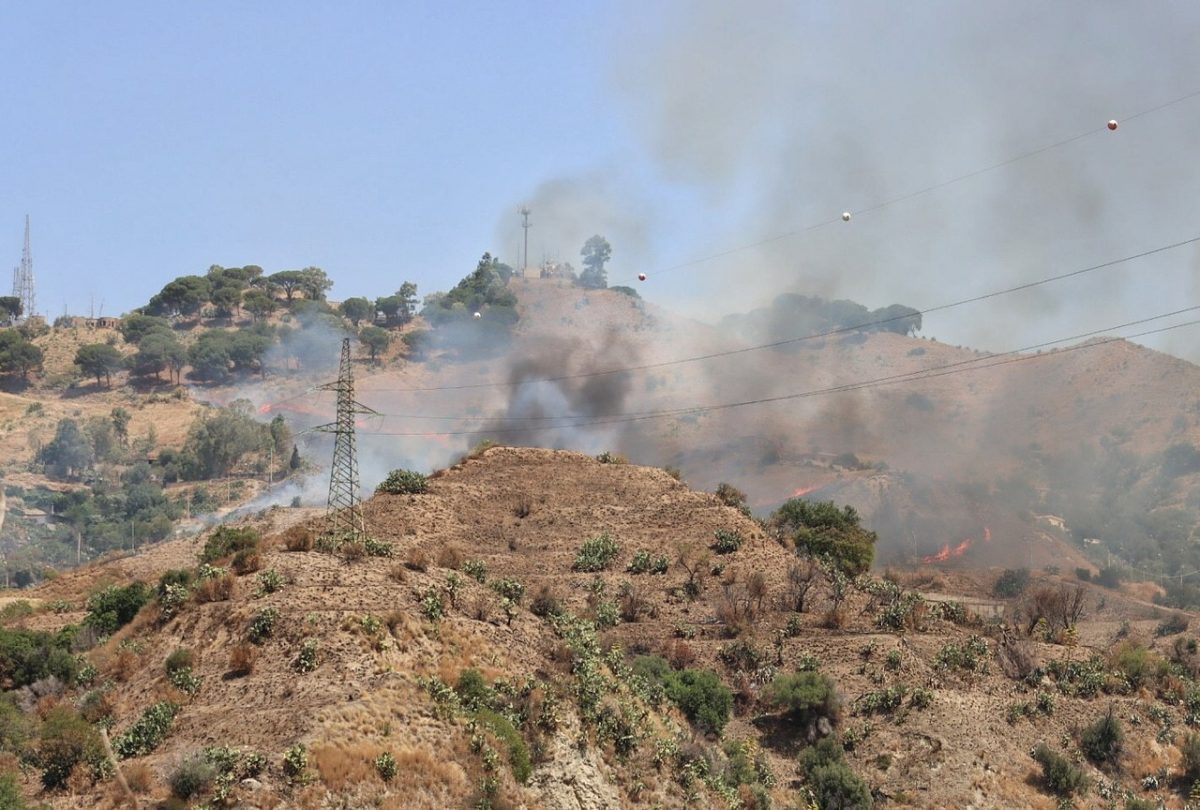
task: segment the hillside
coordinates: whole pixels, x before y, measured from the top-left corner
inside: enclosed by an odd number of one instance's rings
[[[434,477],[422,495],[377,495],[366,507],[372,535],[395,546],[396,560],[285,550],[301,536],[288,510],[267,512],[256,524],[265,532],[258,572],[237,577],[228,595],[193,597],[172,620],[160,620],[155,602],[90,657],[117,738],[153,702],[167,699],[181,706],[162,745],[121,765],[144,799],[161,799],[181,762],[207,745],[264,753],[267,767],[233,793],[255,806],[455,807],[477,801],[483,784],[497,806],[576,808],[678,806],[689,793],[700,807],[724,806],[721,790],[763,791],[785,808],[798,800],[795,759],[815,729],[771,710],[767,685],[780,674],[816,668],[835,684],[841,708],[827,715],[847,747],[846,760],[871,788],[879,806],[1055,807],[1028,752],[1039,740],[1071,750],[1076,729],[1114,707],[1127,735],[1121,769],[1101,771],[1084,762],[1096,788],[1116,797],[1126,790],[1181,807],[1173,779],[1144,794],[1140,780],[1165,768],[1176,774],[1187,709],[1174,700],[1194,688],[1186,666],[1168,678],[1153,667],[1160,654],[1190,663],[1179,635],[1156,638],[1157,612],[1131,597],[1084,585],[1086,612],[1071,645],[1041,641],[901,593],[880,579],[857,581],[839,611],[841,627],[830,625],[831,584],[819,577],[802,613],[795,613],[787,572],[794,555],[738,511],[658,470],[610,463],[569,452],[494,447]],[[679,666],[713,671],[734,690],[735,713],[718,744],[654,694],[627,669],[635,655],[662,655]],[[202,540],[168,542],[149,554],[81,570],[24,594],[62,611],[36,613],[16,623],[45,630],[81,619],[84,597],[102,583],[138,576],[150,582],[169,568],[195,565]],[[520,785],[505,762],[504,736],[469,722],[475,714],[438,683],[453,685],[474,668],[502,694],[534,758],[531,776]],[[738,531],[745,543],[734,553],[707,556],[697,598],[688,598],[682,559],[710,545],[717,529]],[[555,601],[578,617],[601,617],[611,602],[616,622],[592,647],[578,628],[529,612]],[[54,807],[90,807],[121,796],[111,779],[90,787],[81,775],[69,793],[39,794]],[[597,575],[571,570],[582,542],[605,531],[617,541],[620,553]],[[911,581],[941,601],[988,587],[988,574]],[[188,649],[199,688],[191,697],[169,683],[163,662],[177,648]],[[762,752],[756,776],[736,776],[727,759],[739,739],[744,750]],[[635,551],[669,559],[666,575],[627,573]],[[286,775],[283,754],[298,743],[308,751],[306,778]],[[246,642],[252,623],[266,610],[275,612],[273,631],[256,645]],[[382,782],[371,762],[386,751],[400,764],[394,782]],[[314,641],[316,669],[297,672],[298,655]],[[505,609],[497,588],[512,595],[512,581],[525,587],[518,604]],[[264,570],[280,574],[278,590],[258,596]],[[249,673],[233,672],[230,655],[253,659]],[[1019,601],[987,604],[1015,620]],[[58,699],[90,706],[86,687]],[[755,574],[762,574],[761,593],[745,591]],[[1138,646],[1148,669],[1129,663]],[[1030,659],[1013,671],[1013,650]],[[24,789],[38,794],[32,772]],[[485,585],[466,572],[483,570]],[[1052,577],[1037,587],[1062,587]]]

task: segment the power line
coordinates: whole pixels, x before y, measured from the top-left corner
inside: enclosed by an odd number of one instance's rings
[[[1055,142],[1030,150],[1000,161],[856,210],[847,211],[852,215],[871,213],[910,200],[1065,146],[1107,131],[1107,125],[1095,127]],[[845,216],[837,215],[825,220],[755,241],[746,243],[654,270],[651,275],[659,275],[702,264],[747,250],[787,239],[842,222]],[[1200,90],[1196,90],[1155,106],[1124,116],[1123,121],[1135,120],[1200,96]],[[632,280],[633,276],[622,276],[620,280]]]
[[[1184,240],[1068,272],[938,305],[896,316],[837,328],[802,336],[767,343],[676,359],[602,370],[515,381],[473,383],[445,386],[363,388],[365,393],[382,392],[423,392],[467,390],[498,387],[503,388],[565,381],[655,369],[733,356],[856,332],[892,323],[918,315],[922,316],[1026,290],[1120,265],[1135,260],[1200,242],[1200,235]]]
[[[1102,329],[1044,342],[1003,353],[965,360],[936,367],[790,394],[712,405],[702,405],[650,412],[635,412],[598,417],[579,418],[572,423],[518,428],[431,432],[362,431],[366,434],[417,437],[523,434],[551,430],[584,428],[706,413],[756,405],[769,404],[937,378],[1100,347],[1108,344],[1200,324],[1200,319],[1144,331],[1130,335],[1113,337],[1059,349],[1053,354],[1027,354],[1023,353],[1066,342],[1083,339],[1107,332],[1199,310],[1200,304]]]

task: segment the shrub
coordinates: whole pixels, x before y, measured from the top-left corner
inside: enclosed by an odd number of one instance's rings
[[[515,604],[519,604],[523,599],[525,592],[525,588],[523,584],[514,579],[500,579],[492,581],[491,586],[501,596],[510,600]]]
[[[1031,754],[1035,761],[1041,766],[1044,780],[1048,789],[1053,793],[1064,798],[1068,798],[1087,789],[1088,781],[1086,774],[1062,755],[1057,753],[1044,743],[1039,743]]]
[[[390,782],[395,778],[398,768],[396,759],[390,752],[384,752],[374,759],[374,765],[377,773],[384,782]]]
[[[88,613],[83,622],[86,626],[92,627],[99,635],[110,635],[131,621],[138,612],[155,594],[144,582],[136,581],[125,587],[111,585],[91,596],[87,603]]]
[[[389,473],[385,480],[377,486],[376,493],[399,494],[422,494],[428,491],[428,481],[426,476],[415,471],[404,469],[396,469]]]
[[[76,633],[67,629],[54,633],[23,629],[11,629],[0,627],[0,676],[10,681],[11,688],[23,687],[53,675],[66,684],[72,683],[80,669],[79,661],[69,651]]]
[[[732,693],[720,680],[717,673],[707,670],[686,669],[678,672],[671,672],[663,683],[665,694],[674,702],[694,726],[720,734],[728,720],[732,705]]]
[[[1189,621],[1185,614],[1179,613],[1173,613],[1157,625],[1156,632],[1156,636],[1165,636],[1174,635],[1185,632],[1189,626]]]
[[[159,621],[164,624],[177,616],[187,602],[190,594],[186,585],[170,584],[160,589],[158,597],[159,609]]]
[[[226,526],[221,526],[210,535],[200,555],[200,562],[205,563],[211,563],[242,551],[253,551],[258,549],[261,538],[258,532],[249,528],[237,528]]]
[[[869,810],[874,804],[869,788],[843,761],[815,767],[809,774],[808,783],[819,808],[841,808],[845,810]]]
[[[168,783],[174,796],[180,799],[186,800],[207,792],[212,786],[217,776],[217,769],[206,758],[202,753],[194,753],[181,761],[168,777]]]
[[[665,574],[669,567],[669,561],[667,557],[662,555],[653,558],[648,551],[638,550],[626,568],[627,573],[636,574],[648,573],[657,574]]]
[[[261,644],[268,638],[272,636],[278,614],[275,608],[269,607],[258,611],[251,620],[248,630],[248,639],[255,644]]]
[[[777,676],[763,691],[763,701],[774,709],[782,711],[791,718],[803,724],[814,722],[822,717],[835,721],[839,710],[839,703],[833,682],[826,676],[817,672],[807,671]]]
[[[314,548],[315,540],[313,533],[306,527],[299,525],[290,528],[283,534],[284,546],[288,552],[297,552],[310,551]]]
[[[57,789],[65,784],[75,766],[81,763],[96,765],[103,761],[104,754],[101,740],[96,729],[68,706],[60,705],[49,710],[42,724],[36,759],[42,769],[41,782],[46,789]]]
[[[1084,567],[1077,567],[1075,570],[1076,578],[1083,582],[1090,582],[1092,578],[1091,569]]]
[[[509,760],[513,775],[517,782],[523,784],[528,780],[532,772],[532,766],[528,747],[520,733],[506,716],[488,709],[482,709],[476,713],[477,720],[484,724],[495,733],[496,737],[502,741],[509,754]]]
[[[222,568],[214,568],[210,566],[201,566],[201,577],[195,588],[194,595],[197,602],[201,603],[231,600],[236,588],[236,580],[233,575]]]
[[[1007,569],[1001,573],[993,587],[993,594],[998,597],[1005,598],[1013,598],[1021,594],[1027,586],[1029,581],[1029,569],[1021,568],[1019,569]]]
[[[178,711],[178,705],[165,701],[160,701],[147,708],[139,719],[123,733],[113,739],[113,749],[121,759],[148,754],[157,748],[165,738]]]
[[[432,622],[438,622],[444,615],[445,611],[441,593],[438,589],[431,587],[426,592],[421,600],[421,610],[426,619]]]
[[[263,595],[277,592],[284,586],[284,578],[277,570],[272,568],[259,573],[258,578],[259,587],[258,594]]]
[[[473,559],[464,561],[459,568],[463,573],[482,584],[486,581],[487,573],[487,567],[485,561]]]
[[[288,748],[284,755],[283,764],[283,773],[290,779],[295,780],[301,778],[308,767],[308,758],[307,751],[304,745],[298,743]]]
[[[304,641],[300,651],[293,663],[293,667],[297,672],[304,673],[309,673],[316,669],[318,665],[318,651],[319,645],[318,640],[313,637]]]
[[[798,763],[799,769],[805,776],[809,775],[817,768],[844,761],[844,747],[835,737],[827,736],[801,751],[798,756]]]
[[[558,615],[562,613],[562,606],[561,599],[549,584],[544,583],[539,586],[530,603],[530,611],[540,617],[544,618]]]
[[[1181,764],[1188,779],[1193,781],[1200,777],[1200,734],[1188,734],[1179,748],[1181,753]]]
[[[168,674],[192,667],[193,663],[193,657],[191,652],[185,648],[177,648],[165,659],[165,668]]]
[[[395,550],[393,545],[387,542],[378,540],[370,537],[366,537],[363,542],[363,548],[367,556],[388,558],[392,558],[395,554]]]
[[[742,546],[743,539],[739,532],[734,530],[718,529],[715,533],[715,540],[712,546],[713,550],[718,554],[727,554],[735,552]]]
[[[606,569],[619,553],[619,544],[606,533],[604,533],[587,541],[581,546],[573,566],[573,570],[585,572],[597,572]]]
[[[737,508],[741,508],[745,506],[747,502],[747,497],[745,493],[728,483],[722,482],[717,485],[714,495],[725,505]]]
[[[848,505],[840,509],[831,501],[812,502],[799,498],[793,498],[784,503],[772,516],[771,523],[782,536],[790,537],[799,552],[816,557],[827,557],[836,569],[850,578],[868,570],[874,557],[874,546],[878,535],[861,527],[861,520],[856,510]]]
[[[1123,734],[1120,723],[1111,706],[1105,715],[1083,729],[1080,739],[1080,746],[1086,756],[1096,764],[1104,764],[1115,765],[1119,758],[1123,748]]]
[[[15,775],[10,773],[0,774],[0,808],[7,810],[27,810],[28,806],[25,801],[21,791],[20,786]]]
[[[1102,568],[1097,576],[1095,581],[1103,587],[1111,589],[1116,589],[1120,587],[1122,577],[1120,569],[1113,566],[1107,566]]]

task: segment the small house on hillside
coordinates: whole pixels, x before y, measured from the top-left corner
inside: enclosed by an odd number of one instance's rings
[[[88,328],[105,329],[116,329],[119,325],[121,319],[111,316],[100,316],[87,321]]]

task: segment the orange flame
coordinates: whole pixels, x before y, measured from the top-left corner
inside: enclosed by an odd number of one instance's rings
[[[991,539],[991,535],[990,528],[985,526],[984,529],[983,539],[985,543],[990,543]]]
[[[973,543],[972,538],[967,538],[952,548],[947,542],[939,551],[933,554],[922,557],[922,563],[927,564],[940,562],[944,562],[953,557],[959,557],[966,553],[971,547]]]
[[[803,487],[796,489],[792,496],[792,497],[797,498],[802,497],[820,488],[819,485],[814,485],[809,487]]]

